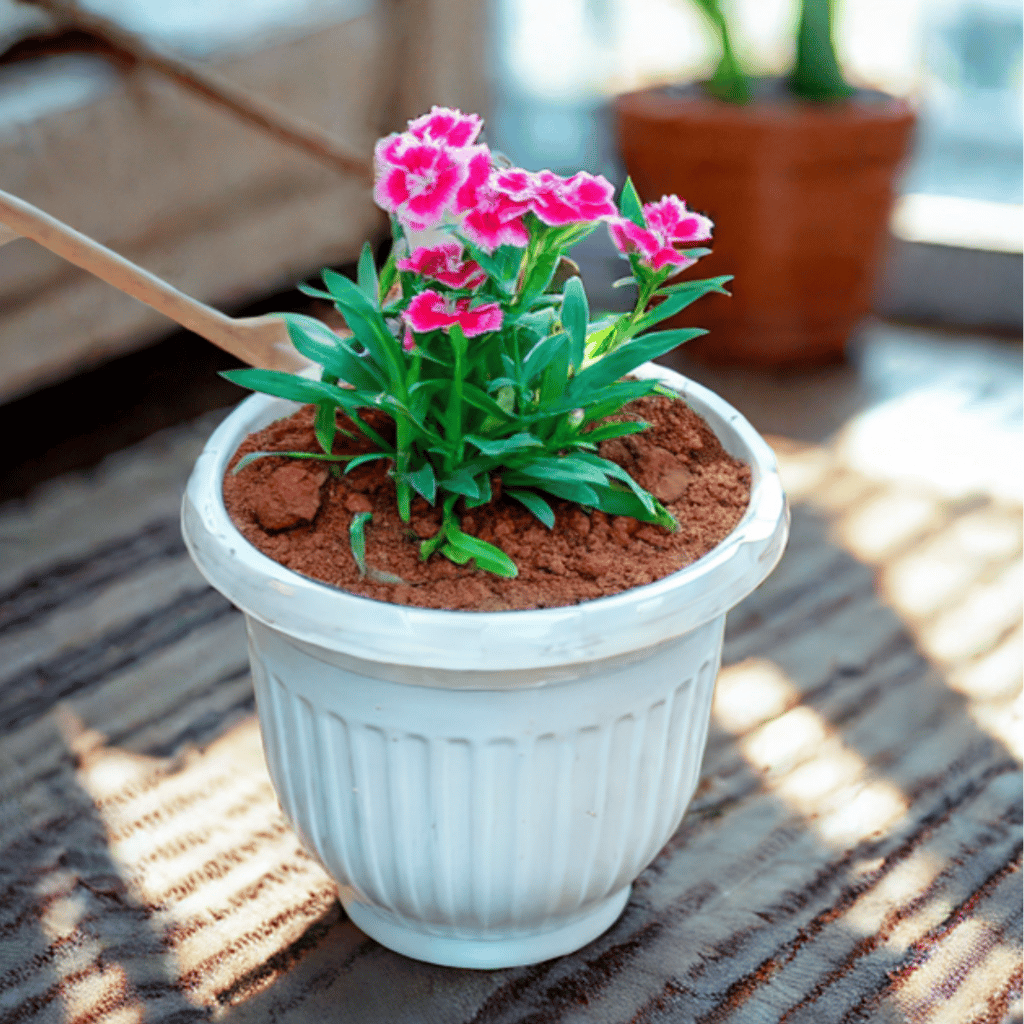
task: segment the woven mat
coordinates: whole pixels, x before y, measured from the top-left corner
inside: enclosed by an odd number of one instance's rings
[[[63,478],[0,514],[0,1024],[184,1024],[191,1021],[518,1024],[589,1022],[988,1022],[1021,1021],[1020,509],[994,498],[942,499],[920,489],[885,485],[848,469],[833,449],[775,441],[794,502],[793,541],[777,573],[731,615],[702,783],[680,830],[638,882],[625,914],[607,934],[574,955],[519,969],[475,973],[420,964],[381,948],[347,921],[329,879],[302,851],[279,811],[261,758],[240,615],[202,582],[185,555],[177,524],[181,487],[213,419],[207,417],[110,459],[93,474]]]

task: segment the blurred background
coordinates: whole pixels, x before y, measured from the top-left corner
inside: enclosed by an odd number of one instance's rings
[[[90,0],[82,7],[60,0],[32,3],[0,0],[0,187],[35,204],[200,298],[235,315],[309,306],[293,287],[326,265],[345,268],[367,236],[381,241],[384,227],[365,185],[244,122],[118,48],[88,19],[97,14],[145,45],[167,51],[321,127],[354,153],[370,153],[374,139],[438,102],[486,114],[490,144],[520,165],[569,173],[582,167],[622,183],[625,173],[612,106],[616,95],[660,83],[684,84],[708,77],[717,62],[716,37],[691,0],[159,0]],[[704,369],[681,354],[674,363],[738,401],[761,428],[821,440],[835,427],[896,364],[921,377],[975,359],[978,380],[1003,382],[1007,402],[1019,391],[1022,208],[1021,7],[1015,0],[842,0],[836,6],[835,43],[848,81],[910,99],[918,115],[912,155],[901,171],[872,303],[876,317],[851,335],[846,365],[780,376],[778,370]],[[24,440],[4,475],[4,496],[17,498],[54,474],[88,465],[155,430],[236,401],[238,392],[215,375],[232,362],[207,344],[25,239],[0,247],[0,426]],[[740,61],[753,75],[783,75],[793,59],[796,0],[725,1]],[[610,287],[624,267],[600,231],[578,251],[593,308],[613,308],[631,299]],[[910,325],[909,333],[877,333],[877,325]],[[707,208],[681,188],[693,208]]]

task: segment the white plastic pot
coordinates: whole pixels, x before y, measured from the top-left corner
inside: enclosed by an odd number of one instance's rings
[[[706,738],[726,612],[766,578],[781,556],[788,530],[787,508],[772,452],[740,414],[708,390],[660,367],[646,366],[639,373],[662,378],[708,421],[727,451],[752,466],[751,506],[729,538],[697,562],[653,584],[572,607],[493,613],[454,612],[404,607],[362,598],[291,572],[246,543],[222,506],[221,483],[228,461],[245,436],[298,407],[260,394],[245,400],[214,433],[194,468],[183,503],[183,528],[188,549],[204,577],[246,614],[257,705],[267,763],[282,806],[305,846],[338,881],[342,903],[354,923],[387,947],[417,959],[461,967],[498,968],[535,962],[578,949],[612,925],[628,899],[632,883],[678,827],[696,785]]]

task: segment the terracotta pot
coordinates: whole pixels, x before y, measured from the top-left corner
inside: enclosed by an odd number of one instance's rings
[[[910,146],[915,117],[907,101],[867,91],[846,102],[822,105],[800,101],[762,82],[762,96],[746,107],[719,102],[694,89],[655,88],[622,95],[615,102],[620,144],[626,167],[644,202],[674,192],[715,221],[714,253],[701,261],[699,277],[733,273],[732,297],[710,296],[666,325],[707,327],[711,333],[687,348],[706,362],[770,366],[812,365],[842,360],[846,340],[861,317],[870,310],[877,265],[886,235],[896,173]]]

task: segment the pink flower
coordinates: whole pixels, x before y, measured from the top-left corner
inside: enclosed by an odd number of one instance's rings
[[[490,151],[484,146],[479,146],[469,160],[466,180],[458,191],[455,203],[455,212],[463,215],[462,232],[474,243],[489,252],[504,244],[525,247],[529,241],[529,233],[522,218],[529,209],[528,202],[517,200],[495,184],[499,174],[492,169]]]
[[[659,202],[644,205],[643,210],[647,227],[641,227],[626,218],[619,217],[609,220],[609,230],[615,246],[623,253],[635,253],[654,270],[661,270],[668,266],[683,270],[697,261],[684,255],[674,246],[710,239],[713,225],[708,218],[688,211],[684,203],[675,196],[664,196]]]
[[[411,352],[415,347],[415,340],[411,328],[406,324],[402,345],[404,352]]]
[[[494,331],[500,328],[502,321],[502,312],[499,303],[488,303],[470,309],[470,297],[452,300],[432,290],[427,290],[414,297],[404,315],[409,326],[419,334],[440,329],[446,331],[454,324],[458,323],[467,338]]]
[[[529,208],[541,221],[550,226],[560,226],[609,218],[617,215],[617,209],[612,201],[613,187],[604,177],[581,172],[566,180],[547,169],[535,173],[516,168],[496,172],[494,186],[516,202],[527,204]]]
[[[684,202],[675,195],[663,196],[660,201],[643,205],[643,210],[648,227],[662,235],[666,240],[675,243],[691,243],[711,239],[713,222],[705,216],[688,211]]]
[[[419,141],[409,133],[385,137],[377,143],[375,150],[377,173],[374,195],[376,204],[389,213],[394,213],[404,225],[414,230],[425,230],[438,224],[452,207],[457,193],[468,174],[467,161],[441,143]]]
[[[440,282],[453,288],[477,288],[487,277],[475,260],[462,260],[462,246],[456,241],[432,247],[421,247],[414,250],[410,256],[397,261],[398,269],[411,271]]]
[[[408,122],[408,132],[420,140],[442,143],[458,148],[469,146],[475,141],[483,126],[482,118],[475,114],[464,114],[459,110],[434,105],[430,113]]]

